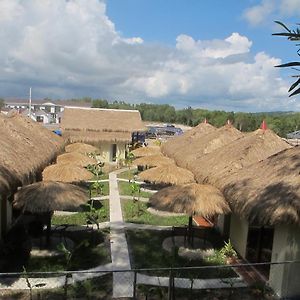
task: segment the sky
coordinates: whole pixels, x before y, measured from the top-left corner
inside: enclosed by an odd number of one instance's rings
[[[0,96],[9,99],[28,98],[30,86],[34,99],[64,99],[86,97],[98,98],[136,103],[167,103],[179,108],[191,107],[197,108],[252,112],[265,111],[300,111],[300,99],[296,97],[288,98],[288,89],[297,72],[273,67],[281,63],[298,60],[296,44],[281,37],[272,36],[272,33],[282,31],[281,27],[273,22],[278,19],[293,29],[299,23],[300,11],[300,0],[213,0],[207,1],[189,0],[31,0],[0,0]]]

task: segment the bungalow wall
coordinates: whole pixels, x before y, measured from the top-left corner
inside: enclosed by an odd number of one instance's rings
[[[278,296],[284,298],[291,297],[299,299],[300,297],[300,263],[292,263],[294,264],[276,265],[272,265],[270,270],[269,285],[275,292]],[[275,226],[273,245],[272,258],[272,262],[300,260],[300,231],[299,227],[295,226],[287,225]]]
[[[230,232],[229,237],[231,242],[238,253],[244,258],[246,257],[246,251],[248,234],[248,230],[249,224],[248,226],[248,221],[244,219],[242,219],[237,215],[233,213],[231,216],[230,221]]]
[[[125,159],[125,155],[127,147],[127,145],[126,143],[118,142],[114,143],[102,142],[100,144],[100,151],[101,151],[99,159],[105,162],[112,162],[113,160],[113,146],[115,143],[116,147],[116,159]]]
[[[11,225],[12,221],[12,204],[6,196],[0,195],[0,238],[0,240],[3,236],[9,229]]]

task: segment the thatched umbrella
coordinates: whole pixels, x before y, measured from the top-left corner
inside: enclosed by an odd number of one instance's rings
[[[14,196],[13,207],[16,209],[22,209],[23,212],[40,213],[48,212],[56,210],[71,210],[85,203],[89,200],[88,194],[86,190],[78,186],[66,183],[49,181],[42,181],[25,186],[20,189]]]
[[[78,166],[67,164],[56,164],[46,167],[42,173],[43,177],[43,181],[51,181],[70,182],[68,183],[75,182],[86,181],[91,179],[93,178],[93,174],[87,170]]]
[[[192,184],[175,186],[164,188],[159,191],[150,197],[150,201],[151,205],[158,209],[180,213],[185,213],[189,215],[189,231],[191,234],[192,226],[192,217],[194,213],[205,217],[209,217],[218,214],[225,214],[231,211],[220,190],[211,185],[204,185],[193,183]]]
[[[162,155],[163,154],[158,154],[154,155],[151,155],[138,158],[133,161],[133,165],[138,166],[151,167],[162,166],[172,164],[174,164],[174,161],[171,159]]]
[[[173,184],[171,185],[180,184],[186,184],[195,182],[193,173],[185,169],[178,167],[174,164],[170,164],[158,167],[157,167],[141,172],[138,177],[142,180],[148,181],[157,184]]]
[[[150,146],[146,147],[140,147],[132,151],[135,157],[139,157],[150,156],[154,155],[161,154],[160,147],[156,146]]]
[[[81,143],[75,143],[68,145],[65,147],[65,151],[68,152],[76,152],[84,154],[89,153],[98,153],[99,151],[100,150],[96,147],[89,144]]]
[[[73,164],[77,166],[84,167],[91,165],[97,164],[97,160],[93,158],[87,156],[83,154],[77,152],[74,152],[70,153],[66,153],[62,154],[57,157],[57,163],[60,164]]]
[[[251,222],[257,222],[262,225],[295,224],[299,226],[300,222],[300,146],[282,151],[264,160],[254,164],[249,167],[240,170],[220,180],[219,184],[233,211]]]
[[[68,210],[76,208],[80,205],[86,203],[89,199],[87,191],[75,185],[64,183],[48,181],[48,182],[43,181],[28,185],[22,188],[14,195],[13,206],[16,209],[20,209],[24,212],[28,212],[45,216],[47,224],[47,243],[50,243],[51,220],[51,216],[54,210]]]

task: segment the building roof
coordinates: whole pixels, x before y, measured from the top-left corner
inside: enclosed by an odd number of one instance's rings
[[[139,111],[135,110],[104,109],[92,108],[66,107],[62,119],[61,126],[63,130],[63,134],[73,142],[87,142],[92,141],[94,142],[106,140],[126,141],[131,140],[131,133],[137,131],[141,131],[145,130]]]
[[[222,179],[222,189],[230,205],[232,210],[252,222],[256,221],[263,225],[266,224],[270,225],[281,224],[295,224],[300,225],[300,176],[299,172],[300,168],[300,147],[294,147],[280,152],[247,168],[244,168]]]
[[[21,185],[30,183],[35,180],[36,173],[41,171],[49,162],[51,162],[62,149],[64,144],[62,139],[39,124],[15,112],[13,112],[6,115],[0,113],[0,192],[4,193]]]

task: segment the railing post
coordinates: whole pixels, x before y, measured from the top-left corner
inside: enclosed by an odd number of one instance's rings
[[[137,275],[137,271],[134,271],[134,275],[133,290],[133,299],[136,300],[136,289]]]

